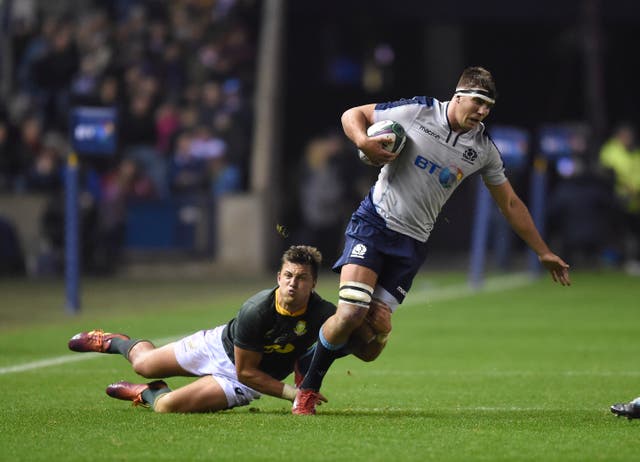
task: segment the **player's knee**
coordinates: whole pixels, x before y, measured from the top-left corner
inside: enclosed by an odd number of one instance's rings
[[[134,371],[139,375],[146,378],[155,378],[154,369],[152,364],[143,356],[137,356],[131,363]]]
[[[350,305],[339,305],[335,315],[337,323],[344,330],[352,331],[362,325],[367,313],[367,309]]]

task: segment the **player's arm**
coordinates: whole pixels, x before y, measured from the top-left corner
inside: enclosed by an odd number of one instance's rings
[[[367,134],[367,128],[375,122],[374,117],[375,104],[368,104],[351,108],[346,111],[342,114],[341,121],[345,135],[375,164],[385,164],[394,160],[398,156],[382,148],[383,141],[389,141],[381,137],[369,137]]]
[[[238,378],[243,384],[263,394],[285,399],[291,401],[295,400],[296,388],[284,383],[271,376],[258,368],[262,358],[262,353],[244,349],[234,345],[234,350],[236,370]]]
[[[487,187],[502,213],[505,217],[512,228],[538,256],[540,262],[551,274],[554,281],[566,285],[570,285],[569,269],[569,265],[551,251],[540,235],[526,206],[514,191],[508,180],[500,185],[487,185]]]

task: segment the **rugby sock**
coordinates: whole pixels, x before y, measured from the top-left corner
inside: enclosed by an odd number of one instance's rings
[[[143,340],[133,339],[126,340],[116,337],[114,337],[110,342],[107,352],[108,353],[116,354],[117,353],[121,354],[128,359],[128,354],[132,347]]]
[[[324,336],[321,327],[319,334],[319,340],[316,345],[314,354],[304,379],[299,389],[308,389],[316,391],[320,390],[324,376],[335,359],[344,355],[343,344],[335,345],[328,342]]]
[[[314,355],[317,347],[317,343],[315,343],[305,354],[298,358],[297,362],[299,371],[304,377],[310,368],[311,362]],[[351,352],[347,346],[345,346],[335,351],[335,359],[349,355]]]
[[[171,392],[171,389],[167,387],[162,387],[164,388],[154,389],[148,388],[141,393],[142,398],[145,403],[154,406],[155,402],[160,396]]]

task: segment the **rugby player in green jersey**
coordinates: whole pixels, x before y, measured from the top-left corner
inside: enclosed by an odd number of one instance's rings
[[[200,331],[175,342],[159,347],[146,340],[133,339],[123,333],[106,333],[100,330],[79,333],[71,338],[68,345],[72,351],[83,352],[120,353],[130,362],[135,372],[144,377],[157,379],[175,376],[194,376],[199,378],[187,385],[172,391],[163,379],[139,384],[123,381],[109,385],[106,390],[108,396],[152,407],[156,412],[211,412],[246,405],[263,394],[294,401],[297,388],[282,381],[295,370],[296,383],[302,380],[314,349],[320,327],[336,311],[336,307],[315,292],[321,255],[315,247],[299,245],[290,247],[282,256],[276,287],[258,292],[245,302],[234,319],[224,325]],[[371,312],[367,321],[340,354],[344,355],[352,353],[364,361],[371,361],[381,353],[385,343],[376,340],[390,332],[390,310],[380,303]],[[327,401],[321,395],[319,401]]]

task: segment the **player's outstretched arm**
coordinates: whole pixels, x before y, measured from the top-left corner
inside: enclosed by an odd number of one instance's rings
[[[508,181],[500,185],[486,185],[492,196],[503,214],[513,229],[527,244],[538,256],[540,262],[550,273],[554,281],[566,286],[571,284],[569,273],[569,265],[551,251],[540,235],[526,206],[517,195]]]
[[[259,365],[262,358],[262,353],[243,349],[236,346],[234,352],[237,376],[240,382],[261,393],[293,402],[296,395],[297,389],[270,376],[270,375],[259,369]],[[326,398],[320,394],[320,400],[326,402]]]

